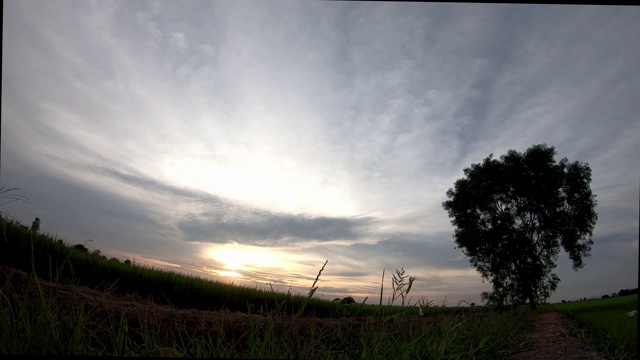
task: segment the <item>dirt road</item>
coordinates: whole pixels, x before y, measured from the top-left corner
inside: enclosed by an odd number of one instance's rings
[[[530,333],[525,335],[524,340],[532,342],[533,347],[530,350],[513,354],[506,358],[510,360],[537,360],[548,359],[559,360],[564,359],[568,360],[581,359],[606,359],[601,356],[593,349],[581,343],[572,329],[568,320],[558,311],[549,309],[537,316],[534,321],[534,330]]]

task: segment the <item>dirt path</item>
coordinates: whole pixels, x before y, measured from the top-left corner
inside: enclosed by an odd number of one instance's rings
[[[534,330],[524,336],[524,340],[533,342],[533,349],[512,355],[506,358],[510,360],[532,359],[536,360],[551,359],[555,360],[564,359],[572,360],[577,359],[606,359],[601,356],[593,349],[581,343],[574,334],[568,320],[559,311],[548,309],[534,319]]]

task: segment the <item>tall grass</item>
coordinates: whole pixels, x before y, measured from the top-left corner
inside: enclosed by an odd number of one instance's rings
[[[30,273],[33,272],[43,279],[67,284],[71,283],[101,290],[110,290],[118,294],[134,294],[143,298],[152,298],[155,302],[182,308],[192,308],[204,310],[227,310],[245,312],[249,311],[267,313],[273,309],[295,315],[304,304],[304,315],[314,315],[320,317],[334,316],[338,313],[349,315],[370,315],[378,313],[384,308],[387,314],[406,312],[406,307],[392,306],[374,305],[345,306],[316,298],[288,293],[284,294],[253,287],[233,285],[160,269],[153,269],[145,266],[129,265],[113,259],[109,260],[95,253],[86,253],[58,239],[45,234],[39,234],[29,230],[26,226],[14,221],[3,220],[0,224],[4,242],[0,240],[0,265],[10,266]],[[443,311],[458,312],[459,308],[448,308]],[[477,307],[471,311],[483,311],[487,309]],[[423,308],[425,313],[436,310]],[[381,300],[383,290],[381,284]]]
[[[45,286],[43,281],[30,275],[24,289],[14,287],[12,281],[7,281],[0,290],[0,354],[151,356],[344,359],[362,358],[381,359],[414,358],[436,359],[445,358],[465,358],[490,359],[508,350],[519,332],[525,328],[528,314],[514,312],[506,314],[484,313],[433,314],[429,317],[408,316],[368,317],[324,319],[298,317],[292,321],[291,316],[273,311],[265,316],[247,315],[243,324],[231,326],[229,318],[218,317],[201,326],[193,326],[185,311],[174,309],[170,317],[151,306],[142,310],[133,306],[115,311],[100,304],[89,306],[78,296],[65,297]]]
[[[637,359],[637,324],[638,318],[637,314],[629,314],[632,310],[638,311],[638,294],[623,296],[606,299],[560,304],[552,306],[576,321],[581,325],[577,330],[578,334],[596,347],[600,351],[615,359]]]
[[[0,186],[0,205],[4,205],[16,201],[22,201],[30,204],[30,200],[26,197],[22,195],[16,194],[15,191],[19,191],[21,188],[5,188],[5,186]]]
[[[46,234],[37,234],[15,221],[2,221],[2,229],[4,241],[0,241],[0,264],[35,273],[44,279],[86,286],[97,289],[111,289],[118,293],[132,293],[144,298],[152,298],[160,304],[168,304],[178,307],[190,307],[206,310],[217,310],[224,309],[247,312],[249,306],[267,311],[279,307],[295,313],[303,304],[307,304],[308,311],[319,316],[329,316],[338,309],[337,305],[314,298],[310,299],[302,295],[282,294],[245,286],[238,286],[199,278],[194,276],[141,266],[125,264],[121,262],[107,259],[97,254],[86,253]]]
[[[2,244],[0,250],[0,264],[11,266],[0,268],[4,282],[0,287],[0,354],[154,356],[343,359],[452,358],[492,359],[507,353],[514,346],[519,334],[528,329],[531,311],[514,311],[499,315],[481,308],[427,308],[424,316],[418,316],[415,307],[351,304],[352,311],[337,315],[336,309],[345,309],[340,304],[315,299],[317,283],[327,263],[320,269],[306,297],[216,283],[188,276],[110,261],[95,254],[87,254],[49,237],[26,230],[17,223],[2,220]],[[141,300],[125,305],[113,306],[117,293],[129,294],[133,292],[162,304],[170,303],[172,308]],[[63,284],[87,285],[100,290],[76,292],[77,287]],[[396,293],[405,289],[398,281],[393,287]],[[20,268],[31,274],[26,276],[11,268]],[[309,316],[323,314],[323,318]]]

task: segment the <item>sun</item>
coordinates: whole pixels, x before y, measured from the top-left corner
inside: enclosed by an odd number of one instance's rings
[[[280,264],[277,254],[270,250],[258,247],[247,246],[234,244],[232,245],[225,245],[213,247],[207,250],[207,256],[212,259],[224,265],[224,269],[218,272],[222,275],[238,277],[240,271],[250,271],[260,269],[278,267]]]

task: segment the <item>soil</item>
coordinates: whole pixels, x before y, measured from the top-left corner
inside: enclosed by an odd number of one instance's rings
[[[555,310],[548,309],[537,316],[534,321],[534,331],[524,335],[523,341],[528,341],[533,343],[529,350],[510,355],[507,359],[512,360],[536,360],[551,359],[555,360],[566,359],[570,360],[579,359],[606,359],[601,356],[592,348],[580,342],[577,336],[578,334],[567,318],[559,312]]]
[[[123,295],[94,290],[87,287],[53,283],[39,279],[38,281],[45,296],[58,298],[61,302],[81,304],[90,321],[94,324],[99,324],[115,314],[124,314],[129,325],[133,327],[140,323],[141,318],[147,319],[151,326],[159,330],[175,329],[176,324],[181,324],[181,328],[193,334],[204,335],[211,329],[223,330],[226,340],[234,342],[248,332],[252,324],[260,324],[266,320],[266,316],[233,312],[227,310],[209,311],[190,309],[177,309],[169,306],[159,305],[150,300],[133,295]],[[533,359],[605,359],[596,352],[579,341],[568,320],[555,310],[546,310],[535,318],[533,331],[524,335],[522,341],[530,343],[526,350],[508,355],[508,360]],[[358,337],[362,330],[376,320],[370,317],[334,318],[305,317],[300,318],[297,328],[301,336],[313,326],[316,332],[329,334],[334,326],[338,324],[345,325],[349,331],[343,335]],[[0,279],[4,279],[2,285],[4,289],[8,281],[18,294],[29,293],[31,298],[37,298],[37,287],[32,276],[22,271],[0,265]],[[283,316],[278,318],[276,333],[286,331],[294,318]],[[437,316],[429,317],[411,317],[397,321],[423,322],[427,324],[439,321]],[[172,356],[168,349],[164,356]]]

